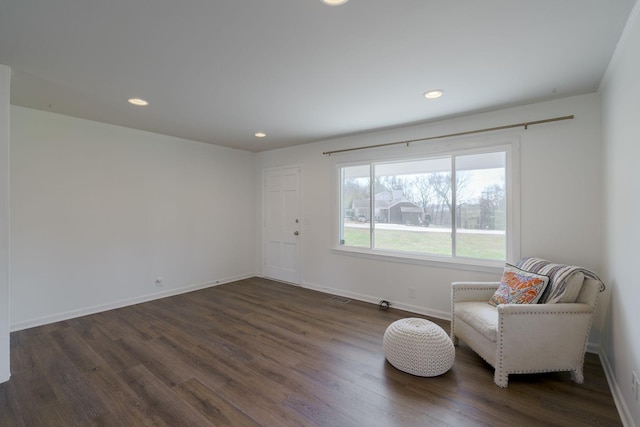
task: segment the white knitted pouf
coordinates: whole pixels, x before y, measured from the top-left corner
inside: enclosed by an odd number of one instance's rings
[[[384,353],[389,363],[400,370],[414,375],[428,377],[437,376],[446,372],[452,367],[455,356],[455,351],[452,341],[444,330],[434,323],[425,319],[415,318],[406,318],[394,322],[387,328],[383,338],[383,345]]]

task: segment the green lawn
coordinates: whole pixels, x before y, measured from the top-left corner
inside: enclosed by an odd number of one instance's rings
[[[412,230],[394,230],[376,229],[376,249],[381,249],[406,252],[415,252],[451,256],[451,233],[425,230],[416,231]],[[457,256],[485,259],[503,260],[505,256],[505,236],[501,234],[457,233]],[[344,232],[345,246],[369,247],[369,230],[364,228],[357,228],[345,227]]]

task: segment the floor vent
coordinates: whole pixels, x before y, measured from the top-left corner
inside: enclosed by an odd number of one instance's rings
[[[328,299],[333,302],[336,302],[341,304],[345,304],[350,302],[352,300],[343,297],[337,296],[332,296],[332,297]]]

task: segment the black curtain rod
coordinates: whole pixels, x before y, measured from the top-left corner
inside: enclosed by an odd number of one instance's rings
[[[388,143],[359,147],[337,150],[323,152],[323,155],[331,155],[331,154],[375,148],[404,144],[408,147],[410,143],[431,140],[480,133],[506,129],[520,127],[524,127],[525,131],[530,126],[540,124],[565,120],[574,119],[574,115],[568,115],[570,116],[565,116],[533,121],[488,128],[461,132],[428,137],[409,140],[392,142]]]

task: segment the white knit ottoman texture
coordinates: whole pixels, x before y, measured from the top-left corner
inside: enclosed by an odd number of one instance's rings
[[[386,329],[383,339],[384,354],[391,365],[402,371],[418,376],[429,377],[441,375],[448,371],[453,365],[455,357],[455,350],[452,342],[448,335],[441,327],[430,321],[418,318],[406,318],[394,322]]]

